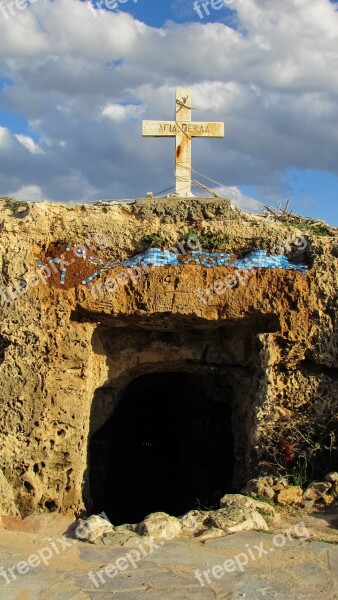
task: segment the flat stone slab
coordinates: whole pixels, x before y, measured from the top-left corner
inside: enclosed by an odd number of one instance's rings
[[[277,547],[276,541],[281,545],[283,538],[260,532],[245,532],[203,542],[195,540],[175,540],[154,546],[144,543],[143,556],[139,556],[140,549],[120,547],[115,548],[89,544],[80,541],[68,540],[69,545],[61,551],[59,542],[55,541],[58,553],[54,552],[47,563],[29,569],[26,574],[20,575],[14,567],[21,561],[26,561],[32,554],[37,555],[42,548],[52,547],[52,542],[58,537],[48,537],[39,533],[15,532],[0,531],[0,564],[10,582],[6,583],[4,576],[0,577],[0,600],[107,600],[111,598],[119,600],[191,600],[319,600],[338,600],[338,547],[331,543],[313,542],[303,539],[286,540],[281,547]],[[116,561],[125,568],[108,575],[104,569],[109,565],[115,565]],[[14,568],[15,580],[10,574],[10,567]]]

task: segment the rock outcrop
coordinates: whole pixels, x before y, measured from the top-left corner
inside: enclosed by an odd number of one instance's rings
[[[92,492],[89,485],[89,441],[113,412],[124,389],[137,375],[158,371],[185,371],[204,376],[211,392],[222,402],[222,379],[231,391],[234,441],[234,488],[239,489],[260,471],[291,465],[306,443],[307,450],[320,442],[323,457],[332,440],[330,452],[333,458],[337,430],[338,382],[337,231],[322,237],[237,211],[227,200],[177,199],[140,200],[133,204],[105,202],[96,205],[20,204],[0,198],[0,371],[1,455],[0,511],[24,516],[36,511],[79,512],[85,508],[90,511]],[[173,246],[190,255],[184,240],[191,231],[199,232],[217,249],[241,257],[254,248],[283,247],[292,259],[295,236],[304,236],[307,245],[297,257],[310,266],[307,274],[283,270],[253,269],[244,280],[222,290],[218,284],[236,271],[231,266],[210,268],[192,263],[145,269],[135,273],[113,263],[144,249],[144,238],[158,237],[166,248]],[[112,265],[86,284],[82,283],[110,260]]]

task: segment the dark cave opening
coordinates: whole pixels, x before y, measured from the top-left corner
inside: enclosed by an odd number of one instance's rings
[[[223,493],[232,491],[234,454],[231,415],[231,397],[215,400],[207,385],[201,386],[197,376],[186,373],[152,373],[135,378],[124,392],[113,414],[99,430],[92,436],[89,449],[90,463],[89,481],[93,512],[98,514],[104,511],[114,525],[139,522],[147,515],[153,512],[162,511],[178,517],[193,508],[214,506]]]

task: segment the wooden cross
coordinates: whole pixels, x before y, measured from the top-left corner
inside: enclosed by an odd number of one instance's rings
[[[224,123],[220,122],[192,122],[191,117],[192,106],[191,97],[191,89],[185,88],[180,88],[176,90],[176,121],[143,121],[142,130],[142,135],[147,136],[160,137],[165,136],[176,137],[176,167],[175,171],[176,185],[176,194],[180,196],[191,196],[191,137],[215,137],[219,138],[224,137]]]

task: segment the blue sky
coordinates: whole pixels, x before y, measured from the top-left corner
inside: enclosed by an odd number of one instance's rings
[[[162,27],[169,19],[178,23],[185,23],[193,21],[200,22],[201,18],[193,6],[193,1],[187,0],[128,0],[124,3],[119,3],[119,10],[128,12],[141,21],[153,27]],[[221,9],[215,10],[209,9],[209,15],[201,8],[202,14],[204,17],[205,22],[217,22],[221,21],[230,22],[232,21],[233,12],[225,4]],[[102,6],[103,9],[109,10],[104,3],[100,5],[100,0],[91,0],[94,6]]]
[[[87,3],[80,0],[37,0],[34,4],[10,17],[0,14],[0,193],[34,200],[73,201],[92,201],[104,198],[133,198],[149,191],[158,192],[174,184],[173,162],[174,140],[141,139],[141,119],[172,118],[176,86],[192,87],[196,119],[225,121],[225,140],[196,140],[193,145],[193,167],[208,177],[263,202],[274,205],[290,198],[293,211],[324,219],[338,225],[338,85],[334,76],[338,66],[338,23],[337,0],[285,0],[281,3],[264,0],[225,0],[225,6],[206,14],[200,2],[196,11],[192,0],[128,0],[117,3],[115,10],[89,11]]]

